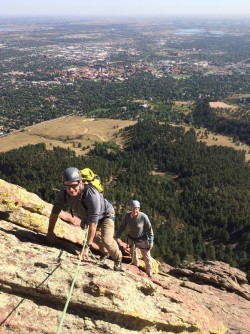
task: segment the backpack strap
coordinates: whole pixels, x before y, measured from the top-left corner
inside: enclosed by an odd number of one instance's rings
[[[88,209],[88,208],[85,202],[85,201],[87,190],[90,186],[91,188],[91,183],[87,183],[89,184],[84,184],[84,189],[82,193],[81,201],[83,206],[87,211]]]
[[[97,193],[98,191],[100,197],[103,196],[98,190],[99,189],[96,189],[96,187],[90,183],[88,184],[84,184],[84,188],[81,199],[83,207],[87,210],[88,210],[88,208],[85,202],[86,195],[88,187],[89,188],[93,188],[93,189],[97,190]],[[110,203],[112,204],[111,201]],[[105,210],[106,212],[106,207]]]

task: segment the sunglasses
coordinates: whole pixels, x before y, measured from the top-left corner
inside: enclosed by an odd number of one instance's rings
[[[64,184],[63,187],[64,185],[64,189],[72,189],[70,188],[75,189],[78,187],[78,186],[80,182],[79,182],[77,183],[76,183],[68,185]]]

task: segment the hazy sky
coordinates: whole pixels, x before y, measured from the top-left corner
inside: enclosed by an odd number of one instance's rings
[[[154,16],[158,15],[165,16],[171,15],[192,16],[230,16],[237,16],[242,15],[250,17],[250,0],[209,0],[205,1],[199,0],[0,0],[0,17],[7,16],[69,16],[104,16],[108,17],[137,16]]]

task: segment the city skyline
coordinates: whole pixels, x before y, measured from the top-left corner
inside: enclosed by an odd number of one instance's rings
[[[91,2],[84,0],[43,0],[41,3],[33,0],[11,0],[0,3],[0,17],[10,17],[53,16],[67,16],[90,17],[139,17],[162,16],[212,16],[217,17],[224,16],[241,16],[250,17],[250,2],[247,0],[238,0],[236,4],[234,0],[211,0],[208,2],[202,2],[199,0],[171,0],[127,0],[123,2],[116,0],[92,0]]]

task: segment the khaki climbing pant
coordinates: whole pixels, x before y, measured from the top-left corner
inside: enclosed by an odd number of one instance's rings
[[[114,220],[114,216],[115,215],[111,214],[110,215],[104,218],[102,222],[98,224],[95,236],[93,241],[99,246],[101,252],[104,254],[108,253],[115,262],[122,259],[122,254],[116,241],[114,238],[115,226]]]

